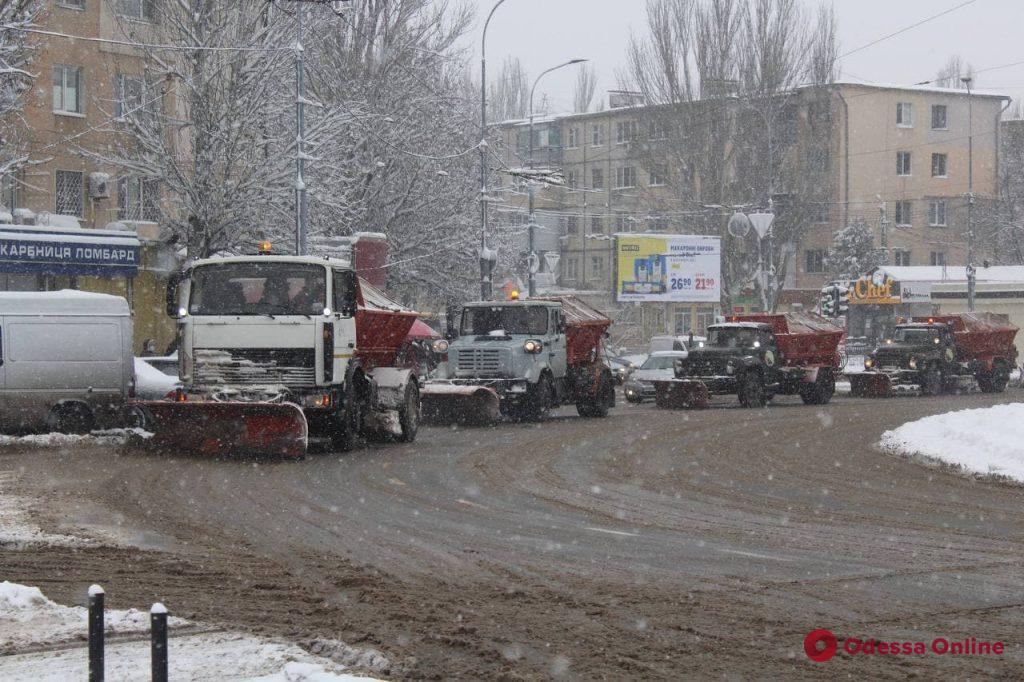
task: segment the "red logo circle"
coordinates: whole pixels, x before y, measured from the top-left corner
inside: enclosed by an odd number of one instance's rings
[[[804,649],[806,654],[812,661],[819,662],[825,662],[833,658],[837,651],[837,639],[833,633],[826,629],[817,629],[812,631],[805,637],[804,644]],[[819,647],[819,643],[823,643],[824,647]]]

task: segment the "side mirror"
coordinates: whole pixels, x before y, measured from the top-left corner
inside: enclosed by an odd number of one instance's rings
[[[165,301],[166,307],[166,314],[170,317],[175,319],[179,317],[179,309],[178,292],[179,286],[183,278],[183,272],[173,272],[170,277],[167,284]]]

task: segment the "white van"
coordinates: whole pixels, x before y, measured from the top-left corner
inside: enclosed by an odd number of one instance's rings
[[[57,292],[0,292],[0,432],[58,431],[68,433],[85,433],[93,429],[122,425],[128,412],[126,404],[133,391],[134,375],[131,314],[127,301],[117,296],[66,290]]]

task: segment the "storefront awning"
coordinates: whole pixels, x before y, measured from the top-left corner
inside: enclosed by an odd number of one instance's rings
[[[140,260],[140,241],[134,233],[117,231],[14,225],[0,225],[0,273],[59,275],[85,275],[111,278],[134,277],[137,273]]]

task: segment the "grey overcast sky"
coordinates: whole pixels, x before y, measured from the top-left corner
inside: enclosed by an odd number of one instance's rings
[[[958,54],[978,70],[1020,62],[1017,66],[978,73],[976,87],[1004,92],[1016,100],[1024,98],[1024,0],[977,0],[973,3],[843,59],[841,63],[841,80],[909,84],[932,78],[950,55]],[[509,56],[519,57],[533,77],[544,69],[574,57],[588,58],[598,70],[600,95],[616,86],[616,72],[624,63],[623,56],[631,31],[642,32],[645,20],[645,0],[507,0],[496,12],[488,34],[488,78],[496,78],[502,61]],[[962,3],[966,0],[836,0],[833,4],[838,14],[841,52],[846,52]],[[547,93],[556,111],[570,108],[575,66],[547,75],[538,87],[537,102]],[[479,9],[472,50],[478,64],[483,21],[496,0],[469,0]]]

